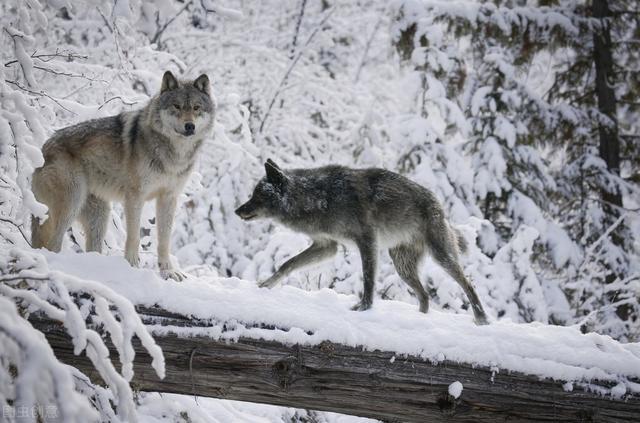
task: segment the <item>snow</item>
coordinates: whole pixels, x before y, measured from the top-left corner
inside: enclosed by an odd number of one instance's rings
[[[551,326],[539,323],[520,324],[505,320],[493,321],[489,326],[476,326],[471,316],[431,310],[426,315],[419,312],[416,306],[397,301],[377,300],[371,310],[359,313],[349,309],[357,301],[354,295],[341,295],[330,289],[307,291],[289,286],[277,287],[270,290],[257,287],[255,282],[234,278],[222,278],[214,276],[192,276],[180,284],[162,280],[151,269],[131,269],[123,258],[92,253],[82,254],[67,253],[55,254],[43,251],[50,268],[80,278],[98,281],[138,305],[157,306],[170,311],[212,321],[210,327],[181,328],[156,325],[148,327],[153,335],[176,333],[182,336],[204,335],[216,339],[236,340],[241,337],[270,340],[292,344],[315,345],[328,341],[365,349],[390,351],[403,355],[413,355],[437,363],[445,360],[524,373],[565,382],[613,382],[631,392],[640,392],[637,385],[629,383],[629,379],[640,377],[640,343],[621,344],[610,337],[593,333],[583,334],[575,327]],[[268,330],[255,326],[260,323],[273,325],[278,329]],[[619,394],[621,387],[617,389],[610,394]]]
[[[0,276],[0,298],[5,303],[10,299],[30,313],[40,311],[53,320],[62,323],[74,346],[74,354],[78,355],[84,352],[102,379],[109,388],[108,394],[103,392],[94,394],[109,402],[116,404],[118,417],[135,423],[137,414],[130,382],[133,372],[134,351],[131,342],[133,335],[137,336],[152,358],[152,366],[159,378],[164,378],[164,355],[142,323],[132,304],[125,298],[98,282],[79,279],[66,273],[51,271],[44,257],[24,249],[14,248],[0,252],[0,263],[4,263],[8,274]],[[15,304],[9,300],[10,307],[5,312],[12,318],[12,322],[0,322],[0,336],[5,336],[7,342],[0,345],[8,363],[14,365],[19,376],[10,386],[15,385],[15,405],[21,409],[46,404],[59,408],[64,421],[76,421],[83,413],[83,407],[88,407],[83,396],[69,395],[67,391],[76,389],[75,385],[83,381],[87,388],[78,388],[79,393],[97,389],[82,373],[58,362],[41,332],[34,330],[26,318],[15,313]],[[91,317],[106,329],[114,346],[120,354],[121,372],[116,369],[111,360],[108,349],[100,334],[86,326]],[[13,345],[25,350],[22,354],[12,353]],[[45,379],[41,387],[36,381],[40,374]],[[82,309],[76,304],[75,298],[82,298]],[[38,339],[46,348],[34,344],[33,339]],[[5,397],[12,398],[12,394],[4,393]],[[13,330],[20,330],[23,334],[19,335]],[[63,404],[68,397],[70,405]],[[96,313],[90,316],[92,307]]]
[[[235,401],[170,394],[146,393],[141,393],[139,398],[140,404],[138,408],[140,423],[156,423],[189,421],[195,423],[287,423],[299,421],[303,422],[332,423],[372,423],[377,421],[370,419],[325,412],[321,413],[312,411]]]
[[[458,399],[462,393],[463,387],[462,383],[458,381],[456,381],[449,385],[448,390],[449,395],[453,396],[456,399]]]
[[[38,404],[58,404],[58,416],[65,422],[83,422],[87,419],[96,419],[98,415],[90,405],[88,399],[75,390],[74,381],[66,366],[58,361],[43,334],[32,330],[31,325],[26,322],[19,313],[14,303],[4,297],[0,297],[0,343],[4,359],[15,365],[13,372],[17,372],[17,376],[9,374],[3,367],[0,371],[0,394],[3,398],[10,397],[15,397],[14,406],[30,409]],[[13,386],[16,392],[9,392]],[[64,401],[59,400],[64,397]]]
[[[593,103],[588,84],[556,86],[556,75],[586,57],[574,45],[589,47],[593,22],[582,16],[583,2],[560,2],[546,8],[530,2],[521,6],[462,0],[335,1],[324,11],[325,2],[249,2],[234,0],[186,2],[177,0],[90,2],[83,0],[11,0],[0,3],[1,38],[0,99],[0,253],[15,249],[28,253],[29,216],[46,217],[46,207],[36,201],[30,188],[31,173],[42,164],[41,146],[54,130],[88,119],[138,109],[156,92],[165,69],[187,79],[207,72],[220,105],[213,135],[206,141],[198,166],[180,198],[172,238],[173,260],[193,275],[182,287],[172,287],[149,270],[132,272],[118,261],[126,234],[121,204],[114,204],[104,249],[109,258],[65,257],[85,244],[82,225],[75,223],[65,240],[63,257],[46,256],[63,271],[51,273],[41,254],[15,254],[0,264],[0,275],[30,268],[54,278],[48,283],[0,286],[0,295],[32,312],[39,308],[64,323],[78,352],[88,348],[117,388],[94,386],[82,373],[69,368],[79,393],[92,399],[103,420],[118,421],[124,416],[112,406],[125,400],[121,408],[134,409],[125,386],[132,376],[130,340],[139,335],[155,357],[156,372],[162,373],[161,354],[146,330],[137,325],[127,298],[164,304],[215,318],[209,331],[214,337],[273,337],[286,342],[333,339],[370,348],[378,346],[440,362],[454,358],[479,363],[497,361],[494,372],[518,369],[569,379],[565,386],[584,388],[595,373],[609,375],[610,383],[593,391],[626,396],[639,388],[601,358],[583,362],[562,342],[565,336],[590,353],[611,339],[580,335],[577,328],[608,334],[620,340],[639,340],[640,217],[635,211],[609,221],[598,199],[601,187],[615,187],[623,194],[625,209],[637,210],[638,189],[628,183],[636,165],[626,159],[621,166],[624,178],[611,175],[598,155]],[[263,162],[269,156],[286,167],[311,167],[334,163],[357,167],[378,166],[399,172],[433,191],[451,222],[463,232],[471,247],[462,264],[495,324],[489,330],[470,326],[467,300],[457,284],[429,258],[420,269],[420,279],[431,294],[431,314],[416,314],[416,298],[398,276],[386,252],[380,252],[375,308],[361,315],[347,310],[363,287],[358,251],[346,249],[325,265],[292,274],[274,291],[256,290],[255,282],[269,277],[278,266],[308,245],[308,238],[264,221],[245,223],[232,214],[264,173]],[[336,421],[348,417],[200,399],[200,409],[190,397],[148,395],[142,400],[149,410],[144,418],[181,420],[182,409],[205,420],[299,420]],[[148,268],[155,259],[156,237],[153,206],[143,209],[141,254]],[[110,362],[85,324],[88,319],[99,323],[117,346],[120,362]],[[409,63],[400,63],[396,42],[402,29],[417,24]],[[253,327],[263,303],[281,330],[261,332]],[[624,132],[637,133],[637,116],[621,103],[619,120]],[[562,100],[552,90],[584,95],[582,105]],[[623,249],[611,244],[612,233],[625,229],[628,242]],[[618,305],[630,305],[632,318],[624,321],[615,313]],[[263,130],[260,122],[277,91],[277,98]],[[622,275],[610,284],[603,283],[609,268]],[[219,326],[230,318],[235,329],[223,333]],[[98,289],[115,286],[119,299]],[[548,322],[574,326],[562,329],[539,325]],[[638,350],[631,343],[612,354]],[[593,77],[584,72],[574,81],[592,81]],[[6,375],[1,384],[12,390],[12,379]],[[88,291],[99,298],[74,299]],[[626,84],[616,84],[616,92],[625,95]],[[287,69],[293,69],[284,84],[278,88]],[[564,348],[543,354],[557,342]],[[537,338],[551,339],[546,350]],[[112,310],[124,309],[125,322]],[[478,353],[494,337],[501,339]],[[572,143],[559,146],[570,135]]]

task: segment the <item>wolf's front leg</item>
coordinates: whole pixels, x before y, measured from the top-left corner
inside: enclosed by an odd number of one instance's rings
[[[170,246],[170,238],[172,231],[172,226],[176,207],[177,197],[172,193],[167,193],[159,196],[156,200],[156,224],[158,239],[158,264],[161,276],[165,279],[171,278],[177,281],[183,281],[187,276],[178,271],[174,270],[169,257]]]
[[[131,266],[137,267],[139,264],[139,252],[138,252],[140,241],[140,221],[143,203],[142,196],[138,193],[132,193],[126,196],[124,204],[127,233],[125,248],[125,257]]]
[[[366,234],[358,238],[356,241],[361,257],[363,276],[364,287],[361,301],[352,308],[352,310],[361,311],[369,309],[372,305],[377,263],[377,246],[375,236],[372,234]]]
[[[297,269],[309,265],[323,261],[332,257],[337,253],[337,245],[336,241],[326,240],[321,241],[315,241],[307,249],[295,256],[285,262],[270,278],[259,284],[260,287],[266,287],[270,288],[274,286],[282,279]]]

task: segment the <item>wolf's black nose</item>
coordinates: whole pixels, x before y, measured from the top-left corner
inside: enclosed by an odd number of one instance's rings
[[[191,135],[193,134],[195,130],[195,126],[193,123],[189,122],[185,124],[185,131],[187,135]]]

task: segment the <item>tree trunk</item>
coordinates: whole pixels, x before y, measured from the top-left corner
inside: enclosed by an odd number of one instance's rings
[[[285,345],[277,342],[242,338],[233,342],[198,336],[183,338],[170,334],[153,336],[164,352],[166,363],[166,378],[160,381],[150,365],[151,359],[138,342],[134,342],[136,353],[132,386],[141,391],[165,392],[253,402],[350,414],[395,422],[455,421],[465,422],[528,421],[604,421],[611,422],[636,421],[640,415],[640,401],[637,397],[615,400],[582,390],[576,385],[571,392],[564,389],[561,382],[515,373],[499,372],[466,364],[447,362],[433,364],[418,357],[396,356],[393,352],[369,351],[326,342],[316,346]],[[78,368],[96,382],[100,382],[100,378],[86,357],[73,355],[73,346],[61,325],[47,320],[32,319],[32,323],[45,334],[57,357],[62,361]],[[142,310],[144,321],[170,326],[202,326],[208,324],[157,309]],[[463,390],[458,399],[448,394],[448,386],[455,381],[462,382]],[[112,360],[116,362],[117,352],[111,347]]]
[[[595,74],[596,94],[600,113],[606,117],[608,122],[598,124],[599,140],[599,155],[605,161],[609,173],[620,176],[620,145],[618,133],[618,125],[616,111],[616,99],[613,87],[613,50],[610,27],[611,12],[609,8],[608,0],[592,0],[592,16],[599,20],[602,26],[594,32],[593,38],[594,44],[593,54],[595,66]],[[622,196],[619,190],[610,187],[601,189],[604,213],[608,217],[605,221],[605,228],[613,224],[619,217],[619,209],[622,205]],[[624,241],[620,227],[612,232],[611,236],[614,244],[622,247]],[[625,305],[617,307],[616,312],[622,320],[627,320],[629,315],[629,305]],[[612,268],[606,278],[607,283],[613,282],[617,276]],[[613,301],[617,296],[617,292],[612,292],[610,297]]]

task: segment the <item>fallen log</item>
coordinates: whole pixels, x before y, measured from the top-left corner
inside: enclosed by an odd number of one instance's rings
[[[213,339],[205,336],[179,337],[171,333],[153,336],[164,352],[166,363],[166,378],[160,381],[151,366],[151,359],[139,343],[135,342],[136,355],[132,385],[140,391],[164,392],[253,402],[350,414],[394,422],[456,421],[465,422],[525,421],[574,421],[597,422],[638,421],[640,417],[640,398],[632,396],[620,401],[576,387],[570,391],[560,382],[514,372],[507,372],[446,361],[435,364],[418,357],[396,355],[386,351],[369,351],[327,342],[314,346],[288,345],[276,342],[241,338],[234,342]],[[31,322],[45,334],[58,358],[62,361],[78,368],[94,380],[100,382],[99,376],[86,357],[73,355],[73,347],[63,327],[55,322],[34,317]],[[167,326],[206,326],[207,322],[192,319],[155,308],[140,308],[145,323]],[[448,388],[455,380],[463,384],[463,390],[458,399],[448,393]],[[115,358],[118,354],[113,348],[111,352]]]

